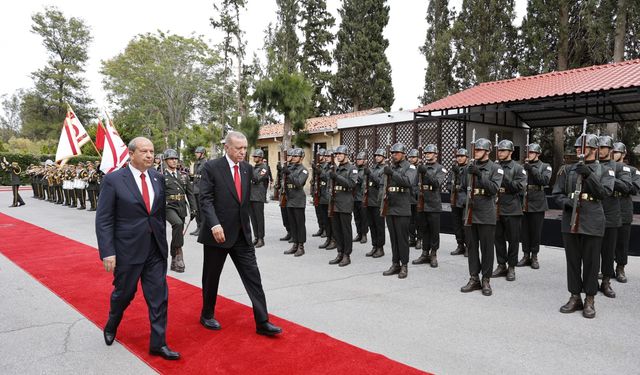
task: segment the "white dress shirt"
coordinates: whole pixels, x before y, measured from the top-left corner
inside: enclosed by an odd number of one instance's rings
[[[151,183],[150,178],[148,171],[144,172],[146,183],[148,188],[150,204],[150,211],[153,207],[155,193],[153,188],[153,184]],[[129,167],[132,173],[135,180],[137,186],[142,196],[142,180],[140,176],[142,172],[138,170],[129,163]]]

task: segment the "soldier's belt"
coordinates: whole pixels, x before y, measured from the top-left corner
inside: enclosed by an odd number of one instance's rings
[[[490,195],[489,192],[484,189],[483,189],[475,188],[477,189],[473,189],[473,194],[476,195],[484,195],[488,196]]]
[[[368,186],[371,186],[369,187],[374,186],[374,182],[373,181],[369,181]]]
[[[424,190],[433,191],[434,189],[435,188],[431,185],[422,185],[422,189]]]
[[[598,201],[598,199],[594,197],[590,194],[586,193],[580,193],[579,195],[580,199],[590,201]],[[576,197],[576,193],[571,193],[570,195],[570,199],[574,199]]]
[[[286,188],[289,189],[298,189],[298,187],[297,187],[293,184],[286,184]]]
[[[320,184],[321,186],[325,186],[328,184],[324,181],[321,181]]]
[[[390,192],[399,192],[401,193],[406,191],[407,190],[403,187],[389,187],[388,190]]]
[[[612,195],[614,197],[625,197],[629,195],[627,194],[625,194],[621,192],[615,191],[614,191]]]
[[[337,185],[335,185],[334,188],[335,191],[339,191],[348,192],[352,190],[350,189],[349,188]]]
[[[506,191],[506,189],[502,187],[500,187],[498,191],[500,192],[498,193],[505,193]]]
[[[527,190],[534,191],[542,191],[544,190],[544,186],[538,185],[527,185]]]
[[[456,190],[460,190],[461,186],[462,185],[455,185],[454,189]]]
[[[173,201],[181,201],[185,199],[185,195],[183,194],[177,194],[175,195],[168,195],[166,198],[166,200]]]

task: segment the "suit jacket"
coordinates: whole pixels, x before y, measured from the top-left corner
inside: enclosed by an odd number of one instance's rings
[[[164,177],[152,168],[147,171],[154,190],[154,197],[151,213],[148,213],[141,193],[136,183],[130,168],[126,167],[106,175],[102,182],[95,222],[100,258],[115,255],[117,264],[143,264],[148,257],[151,246],[151,239],[154,238],[163,257],[167,259],[166,223]]]
[[[250,223],[250,211],[249,200],[251,188],[251,179],[253,168],[249,163],[242,161],[239,166],[241,178],[242,200],[239,201],[227,159],[223,157],[213,160],[207,161],[201,170],[200,193],[200,214],[203,221],[201,230],[197,242],[210,246],[214,246],[228,249],[233,247],[242,231],[246,240],[250,245],[252,241]],[[213,237],[210,229],[217,225],[221,225],[225,235],[225,243],[217,243]]]

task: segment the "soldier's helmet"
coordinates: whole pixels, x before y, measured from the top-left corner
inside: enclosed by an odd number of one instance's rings
[[[362,151],[358,153],[356,157],[356,160],[366,160],[366,153],[363,151]]]
[[[597,136],[593,134],[586,134],[586,140],[585,147],[596,148],[598,148],[599,144],[598,140],[598,136]],[[576,140],[574,147],[582,147],[582,141],[583,137],[581,134]]]
[[[155,159],[161,160],[163,158],[163,154],[156,154],[155,157]]]
[[[620,142],[615,142],[613,145],[613,152],[627,153],[626,152],[626,146],[624,143]]]
[[[263,150],[259,149],[255,149],[252,154],[253,157],[257,157],[264,158],[264,154]]]
[[[337,154],[345,154],[345,155],[349,153],[348,148],[346,145],[340,145],[336,147],[335,152]]]
[[[540,154],[542,153],[541,147],[539,144],[535,143],[532,143],[528,145],[528,152],[534,152]]]
[[[295,156],[293,155],[294,149],[295,148],[289,148],[287,151],[287,155],[290,156]]]
[[[604,147],[613,148],[613,139],[612,137],[607,135],[603,135],[598,138],[599,147]]]
[[[316,153],[317,156],[325,156],[326,154],[326,150],[323,148],[319,148]]]
[[[172,149],[168,149],[164,151],[164,159],[178,159],[178,154],[176,150]]]
[[[202,153],[202,154],[206,153],[206,151],[205,147],[202,146],[198,146],[197,148],[196,146],[195,153]]]
[[[406,147],[404,144],[400,143],[395,143],[395,144],[391,146],[390,152],[392,153],[396,152],[397,153],[402,153],[406,154]]]
[[[476,140],[475,145],[475,149],[478,150],[482,150],[491,151],[492,147],[492,142],[485,138],[480,138]]]
[[[385,149],[383,148],[379,148],[375,150],[374,155],[375,156],[380,156],[385,157],[386,155]]]
[[[438,149],[436,145],[434,144],[429,144],[424,148],[423,153],[438,153]]]
[[[45,162],[46,167],[47,166],[54,165],[54,163],[51,159],[47,159]]]
[[[419,151],[416,149],[410,149],[407,155],[407,157],[418,157],[419,155]]]
[[[456,152],[456,156],[464,156],[468,157],[468,150],[464,148],[459,148]]]
[[[325,156],[329,157],[333,155],[334,154],[334,150],[332,149],[327,149],[325,152]]]
[[[497,147],[499,151],[500,150],[503,150],[514,151],[514,146],[512,141],[505,139],[504,139],[499,142]]]
[[[304,152],[302,148],[294,148],[291,153],[291,156],[300,157],[304,157]]]

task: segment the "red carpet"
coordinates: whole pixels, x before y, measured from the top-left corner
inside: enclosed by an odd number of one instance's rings
[[[148,355],[149,329],[148,316],[141,289],[127,310],[118,332],[117,340],[132,352],[160,373],[267,374],[417,374],[421,371],[285,320],[272,316],[271,321],[284,329],[284,333],[275,339],[256,335],[252,311],[249,307],[219,296],[215,315],[224,327],[221,331],[215,332],[203,329],[198,321],[201,304],[201,289],[173,278],[169,277],[169,319],[167,339],[171,348],[181,352],[183,358],[178,361],[167,361]],[[112,275],[105,272],[94,248],[0,213],[0,252],[76,309],[99,327],[103,327],[106,321]],[[96,334],[96,340],[102,340],[102,334]]]

